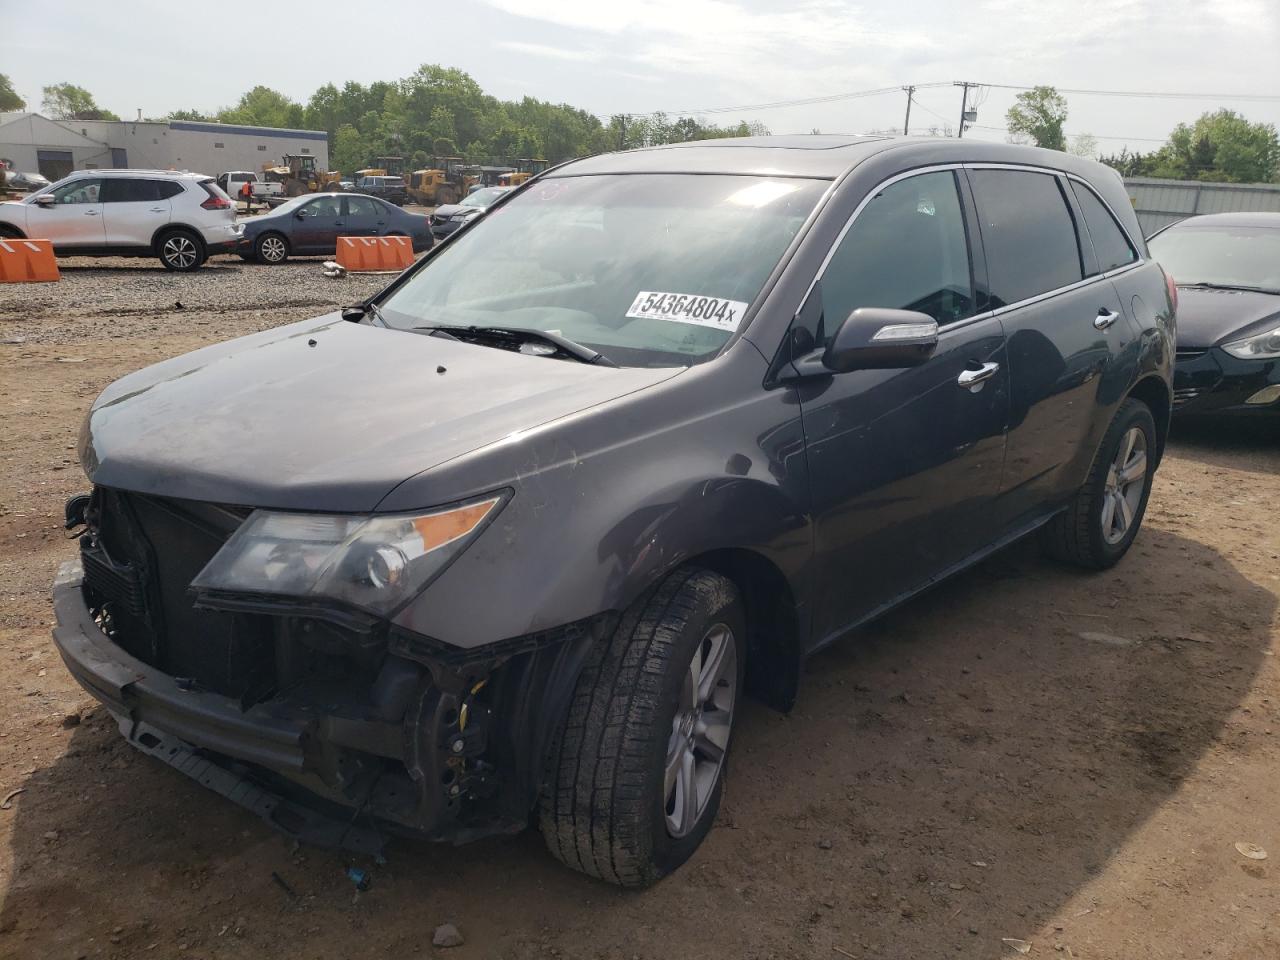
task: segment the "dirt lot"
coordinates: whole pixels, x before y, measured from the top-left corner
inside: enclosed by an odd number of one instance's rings
[[[0,814],[0,957],[244,957],[721,957],[992,958],[1018,955],[1003,937],[1030,942],[1032,958],[1280,957],[1280,523],[1280,431],[1259,428],[1182,431],[1159,474],[1145,528],[1128,559],[1112,573],[1088,577],[1041,562],[1030,545],[1017,545],[818,658],[808,670],[798,711],[786,718],[754,705],[745,712],[720,824],[688,867],[649,892],[623,893],[565,871],[544,854],[538,834],[458,848],[396,843],[361,894],[344,874],[347,856],[291,847],[248,814],[123,744],[108,717],[71,682],[49,640],[49,585],[59,562],[75,555],[58,524],[63,498],[86,487],[72,450],[83,411],[110,380],[146,364],[210,342],[347,304],[379,285],[379,279],[324,280],[315,261],[263,269],[223,258],[193,277],[171,277],[148,262],[67,262],[59,285],[0,287],[0,708],[0,797],[21,790]],[[433,951],[430,933],[445,920],[458,924],[468,942],[453,951]],[[1270,859],[1249,860],[1234,849],[1239,840],[1265,847]]]

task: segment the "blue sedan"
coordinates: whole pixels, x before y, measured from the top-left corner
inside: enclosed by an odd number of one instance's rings
[[[429,249],[434,242],[428,217],[410,213],[377,198],[358,194],[324,193],[303,195],[288,201],[268,214],[243,221],[245,229],[236,252],[244,259],[272,265],[282,263],[292,255],[335,255],[338,236],[405,236],[411,238],[414,253]]]

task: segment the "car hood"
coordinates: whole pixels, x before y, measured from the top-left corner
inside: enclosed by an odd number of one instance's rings
[[[434,211],[434,215],[447,217],[458,213],[478,210],[479,208],[463,204],[447,204],[436,207]]]
[[[93,405],[82,430],[80,454],[88,477],[96,484],[163,496],[246,506],[353,512],[374,510],[387,494],[407,478],[490,444],[518,442],[523,432],[671,378],[683,368],[609,368],[532,356],[414,333],[349,323],[330,315],[205,348],[136,372],[109,386]]]
[[[1280,295],[1252,292],[1180,287],[1178,291],[1177,330],[1178,347],[1203,349],[1260,332],[1270,323],[1280,323]]]

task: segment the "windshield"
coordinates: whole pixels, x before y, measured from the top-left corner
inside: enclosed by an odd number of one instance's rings
[[[487,187],[475,191],[470,194],[462,201],[462,206],[477,207],[483,209],[488,207],[507,191],[507,188],[497,187]]]
[[[297,197],[292,198],[274,208],[271,212],[276,214],[283,213],[288,213],[296,210],[309,200],[312,199],[311,195],[304,194]]]
[[[593,348],[622,366],[682,366],[712,357],[732,335],[769,274],[828,185],[825,181],[720,175],[648,174],[556,178],[542,182],[498,207],[450,241],[380,307],[389,324],[402,329],[423,325],[494,326],[550,332]]]
[[[1241,226],[1196,226],[1188,224],[1173,227],[1152,238],[1148,244],[1151,253],[1180,285],[1207,284],[1253,287],[1280,292],[1280,228]]]

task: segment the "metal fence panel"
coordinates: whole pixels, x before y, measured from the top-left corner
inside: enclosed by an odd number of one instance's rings
[[[1127,178],[1125,183],[1144,235],[1149,236],[1164,226],[1193,215],[1230,212],[1280,212],[1280,184],[1239,184],[1142,178]]]

